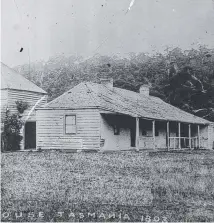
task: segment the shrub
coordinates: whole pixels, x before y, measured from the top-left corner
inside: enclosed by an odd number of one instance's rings
[[[25,110],[29,107],[29,104],[27,102],[21,101],[16,101],[15,104],[16,102],[17,109],[20,114],[23,114]]]
[[[1,134],[1,145],[2,151],[15,151],[20,149],[20,143],[23,137],[20,135],[20,131],[23,125],[23,123],[20,118],[20,115],[18,114],[10,114],[9,110],[7,110],[5,116],[3,120],[3,130]]]

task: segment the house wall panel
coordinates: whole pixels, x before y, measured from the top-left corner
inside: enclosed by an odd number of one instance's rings
[[[46,149],[83,149],[99,149],[100,145],[100,119],[99,112],[95,109],[64,110],[55,110],[36,110],[37,126],[37,148]],[[65,115],[69,115],[76,114],[76,127],[77,131],[76,134],[65,134]]]
[[[8,108],[11,112],[12,113],[17,113],[16,103],[14,102],[19,101],[27,102],[29,104],[29,108],[23,113],[23,120],[25,120],[26,119],[29,112],[36,103],[42,98],[43,98],[38,105],[38,106],[36,107],[41,106],[47,103],[47,94],[44,98],[44,94],[35,92],[22,91],[18,90],[9,89],[8,92]],[[36,120],[35,111],[33,111],[30,116],[28,120],[30,121],[34,121]]]
[[[1,89],[1,117],[4,118],[7,106],[8,100],[8,90],[7,89],[3,89],[2,91]]]
[[[108,150],[127,150],[131,148],[131,142],[130,129],[128,125],[128,123],[126,128],[126,126],[120,127],[120,134],[118,135],[114,135],[114,133],[113,124],[109,124],[112,123],[112,116],[101,116],[101,139],[103,139],[105,140],[104,147],[100,148],[105,151]],[[124,121],[125,123],[125,118]],[[122,120],[122,117],[121,118]]]
[[[212,123],[209,128],[210,128],[209,131],[209,144],[208,148],[210,149],[214,149],[214,123]]]
[[[12,114],[18,112],[17,110],[16,101],[20,101],[27,102],[29,106],[29,107],[22,115],[22,120],[25,122],[28,116],[28,121],[36,121],[35,109],[31,112],[29,118],[28,115],[29,113],[35,104],[40,100],[39,104],[36,106],[38,107],[43,105],[47,103],[47,95],[41,93],[35,92],[24,91],[12,89],[8,89],[7,92],[7,106],[9,110]],[[24,150],[24,138],[23,139],[20,145],[22,150],[23,148]],[[23,130],[22,128],[20,134],[24,137],[24,128]]]
[[[199,129],[201,129],[200,133],[201,131],[201,139],[202,143],[201,143],[202,148],[213,149],[214,145],[214,124],[209,124],[211,125],[204,126]]]
[[[140,126],[140,141],[139,145],[140,149],[164,149],[167,147],[166,142],[166,127],[167,129],[166,123],[168,122],[161,122],[155,121],[155,129],[157,130],[158,134],[158,135],[155,136],[155,141],[154,141],[152,129],[152,121],[146,121],[148,122],[150,126],[146,125],[148,126],[144,127],[145,120]],[[171,126],[170,133],[171,136],[175,135],[175,130]],[[143,136],[142,133],[143,128],[147,132],[147,136]],[[155,143],[155,148],[154,146]]]
[[[208,138],[208,130],[207,125],[199,125],[200,129],[200,147],[203,148],[207,148]],[[198,148],[198,142],[199,144],[198,137],[198,125],[196,124],[191,124],[191,137],[193,137],[192,140],[192,147],[196,147],[197,146]],[[197,139],[194,139],[194,137],[197,137]]]

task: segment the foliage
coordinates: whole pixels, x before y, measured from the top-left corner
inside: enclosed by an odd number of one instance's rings
[[[4,118],[2,124],[3,122],[3,130],[1,134],[1,147],[2,151],[15,151],[20,149],[20,143],[23,137],[20,135],[20,131],[22,127],[23,123],[20,118],[19,114],[10,114],[9,110],[7,110]]]
[[[214,121],[214,63],[213,65],[214,57],[214,50],[210,50],[204,47],[200,47],[198,51],[195,50],[187,51],[183,53],[179,51],[182,58],[176,58],[179,52],[173,52],[175,55],[170,65],[168,85],[163,85],[162,88],[164,91],[166,96],[166,100],[173,105],[192,113],[198,116],[205,118],[209,120]]]
[[[24,112],[29,106],[27,102],[20,101],[16,101],[16,102],[18,113],[12,114],[10,112],[7,108],[5,114],[5,115],[2,121],[3,131],[2,129],[1,138],[1,150],[4,151],[16,151],[20,149],[20,144],[23,137],[20,135],[20,131],[22,128],[24,123],[23,122],[21,119],[21,114],[25,113]]]
[[[113,77],[115,86],[131,90],[138,91],[140,85],[150,83],[151,85],[151,95],[159,97],[173,105],[199,116],[214,121],[214,49],[209,49],[205,46],[201,46],[197,49],[193,49],[184,51],[178,48],[167,48],[164,53],[157,53],[153,55],[142,53],[136,54],[132,53],[126,58],[122,58],[115,56],[104,56],[96,55],[91,58],[85,60],[81,57],[69,56],[71,57],[59,56],[50,58],[47,62],[42,61],[32,64],[29,72],[29,66],[25,65],[19,66],[15,68],[27,78],[48,92],[50,101],[60,95],[82,81],[90,81],[99,82],[99,78],[104,76]]]
[[[20,114],[23,114],[25,110],[29,108],[29,104],[26,102],[19,100],[21,101],[16,101],[15,104],[16,102],[17,109]]]

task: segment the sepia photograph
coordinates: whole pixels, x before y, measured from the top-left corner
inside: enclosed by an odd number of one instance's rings
[[[1,88],[0,92],[1,114],[1,222],[196,222],[214,222],[214,0],[1,0]]]

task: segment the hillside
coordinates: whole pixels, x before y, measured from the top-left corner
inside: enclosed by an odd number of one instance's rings
[[[70,56],[66,57],[62,55],[50,58],[48,61],[41,61],[29,64],[26,64],[15,67],[16,70],[30,80],[48,92],[49,100],[52,100],[82,81],[90,81],[99,82],[100,77],[112,77],[114,80],[114,85],[118,87],[125,88],[130,90],[137,91],[140,85],[149,83],[151,86],[151,95],[159,97],[169,103],[186,111],[214,122],[214,49],[209,49],[204,46],[200,46],[198,50],[194,49],[183,51],[178,48],[171,49],[167,48],[164,54],[158,53],[159,54],[149,55],[144,53],[136,54],[132,53],[126,58],[122,58],[115,56],[110,57],[106,56],[96,55],[93,57],[85,60],[81,57]]]

